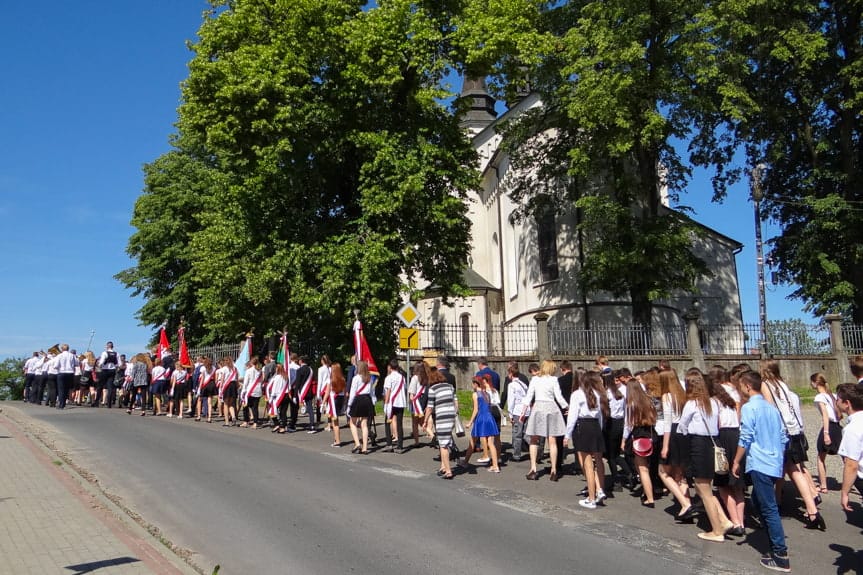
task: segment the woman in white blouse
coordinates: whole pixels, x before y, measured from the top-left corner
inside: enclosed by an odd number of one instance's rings
[[[530,437],[530,470],[526,477],[529,480],[537,480],[537,460],[540,437],[546,437],[550,448],[551,472],[550,480],[557,481],[556,461],[557,457],[557,446],[553,438],[565,435],[566,431],[566,425],[560,410],[568,408],[568,403],[563,397],[555,373],[558,367],[552,360],[544,360],[541,365],[539,375],[533,378],[529,384],[527,393],[522,404],[529,407],[533,403],[527,423],[525,434]],[[525,421],[525,416],[521,415],[521,421]]]
[[[602,487],[604,483],[604,469],[602,457],[605,447],[603,432],[603,417],[608,415],[608,404],[600,374],[595,371],[589,371],[580,376],[578,388],[572,393],[565,439],[575,431],[574,444],[578,458],[586,479],[588,492],[587,498],[579,501],[580,506],[590,509],[595,509],[597,504],[601,504],[606,497]]]
[[[828,494],[826,467],[826,455],[836,455],[842,439],[842,429],[839,424],[838,411],[836,407],[836,397],[832,392],[824,374],[819,372],[811,375],[810,380],[811,387],[818,392],[814,399],[814,405],[820,411],[821,427],[816,442],[818,459],[817,463],[820,493]]]
[[[681,413],[677,429],[678,433],[689,437],[689,465],[696,489],[702,500],[711,525],[711,532],[698,532],[698,538],[715,542],[723,542],[725,534],[735,526],[726,516],[712,490],[712,483],[714,475],[714,445],[719,433],[719,418],[720,404],[716,399],[710,397],[706,383],[700,375],[687,378],[686,402]]]

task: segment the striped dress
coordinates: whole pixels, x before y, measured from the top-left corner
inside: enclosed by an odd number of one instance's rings
[[[428,397],[428,406],[433,410],[433,414],[435,427],[435,433],[438,443],[441,448],[448,448],[452,443],[452,432],[456,415],[454,400],[454,389],[448,382],[440,382],[430,386]]]

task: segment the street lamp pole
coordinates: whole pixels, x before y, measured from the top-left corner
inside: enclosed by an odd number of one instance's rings
[[[763,198],[763,190],[762,181],[766,165],[761,163],[751,169],[751,193],[754,204],[757,281],[759,304],[759,319],[761,336],[759,348],[762,356],[766,356],[768,352],[767,312],[766,305],[764,262],[762,234],[762,224],[760,216],[760,203]]]

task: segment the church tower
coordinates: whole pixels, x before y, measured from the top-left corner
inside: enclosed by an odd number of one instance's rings
[[[466,102],[467,108],[460,121],[460,126],[468,131],[471,136],[475,135],[493,122],[497,116],[495,109],[495,99],[489,96],[484,78],[477,78],[465,77],[459,99]]]

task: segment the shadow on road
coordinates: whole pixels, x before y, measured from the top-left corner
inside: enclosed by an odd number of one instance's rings
[[[117,558],[99,561],[67,566],[64,568],[72,571],[76,575],[82,575],[87,573],[91,573],[103,568],[139,562],[139,559],[132,557],[121,557]]]

